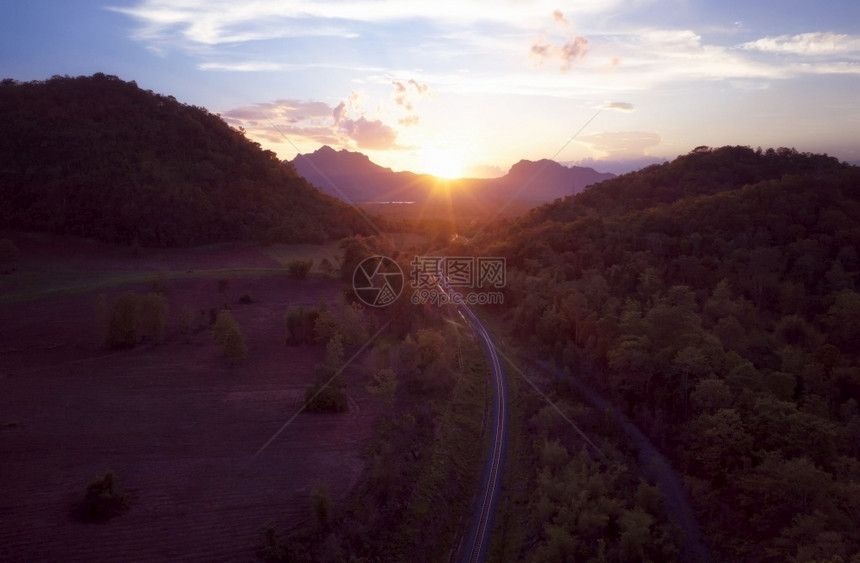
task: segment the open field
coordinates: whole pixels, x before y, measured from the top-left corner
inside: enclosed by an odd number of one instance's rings
[[[362,451],[380,411],[377,401],[364,390],[363,375],[347,370],[346,379],[350,411],[339,415],[302,414],[257,458],[254,454],[300,406],[303,395],[324,352],[321,347],[285,347],[283,315],[287,306],[336,299],[338,283],[316,277],[299,283],[280,275],[281,264],[251,246],[232,245],[160,253],[146,250],[135,259],[127,251],[79,240],[18,242],[22,257],[18,271],[0,279],[0,317],[0,561],[249,560],[261,536],[258,529],[267,522],[288,529],[310,516],[309,493],[316,485],[325,487],[334,501],[345,496],[359,479],[364,467]],[[162,280],[171,309],[165,342],[114,352],[101,346],[95,311],[96,296],[104,292],[110,301],[128,289],[148,292],[151,278]],[[179,311],[186,307],[195,313],[228,304],[246,339],[249,356],[233,365],[221,355],[208,328],[186,336],[179,331]],[[82,498],[86,485],[110,468],[133,499],[130,511],[103,524],[84,524],[70,517],[71,505]],[[219,292],[217,280],[228,279],[227,291]],[[248,294],[254,302],[239,305],[238,297]],[[125,276],[139,276],[137,283],[127,284]],[[68,275],[53,280],[52,270]]]

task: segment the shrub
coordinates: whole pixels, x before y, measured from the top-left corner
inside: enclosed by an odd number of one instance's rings
[[[105,345],[111,348],[127,348],[135,346],[138,340],[138,310],[140,306],[138,293],[129,290],[117,299],[110,311]]]
[[[218,314],[213,331],[213,335],[216,342],[222,346],[223,353],[232,360],[244,358],[247,354],[247,348],[245,344],[244,337],[238,325],[232,316],[229,310],[223,309]]]
[[[299,280],[305,279],[309,273],[313,265],[314,261],[313,259],[297,259],[290,261],[287,265],[287,269],[290,277]]]
[[[302,306],[290,307],[285,316],[285,320],[287,327],[286,344],[292,346],[313,343],[315,334],[315,327],[316,319],[319,313],[316,309]]]
[[[306,389],[305,394],[306,410],[309,412],[326,412],[333,413],[344,412],[348,410],[348,401],[345,393],[339,384],[338,377],[327,382],[320,379]]]
[[[105,329],[105,345],[111,348],[129,348],[137,345],[141,337],[147,338],[154,342],[160,341],[164,331],[169,308],[166,298],[160,293],[154,291],[142,296],[132,290],[125,293],[119,297],[108,312],[107,302],[103,294],[97,298],[96,309],[99,322]]]
[[[108,470],[103,476],[99,477],[87,486],[84,499],[79,506],[79,515],[84,521],[95,522],[105,521],[121,514],[130,508],[131,501],[130,496],[122,491],[112,470]]]
[[[141,336],[148,338],[154,342],[160,341],[165,328],[169,307],[166,299],[161,293],[153,291],[149,293],[139,300],[138,311],[138,328]]]
[[[310,499],[311,507],[314,517],[315,526],[317,531],[322,531],[327,528],[331,517],[332,505],[331,501],[327,492],[324,487],[315,487],[310,494]]]
[[[319,271],[327,276],[332,276],[335,272],[335,268],[332,264],[331,261],[324,257],[319,264]]]

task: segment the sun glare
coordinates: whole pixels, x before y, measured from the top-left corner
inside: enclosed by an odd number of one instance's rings
[[[423,169],[424,172],[440,178],[453,179],[461,177],[463,173],[464,162],[462,156],[457,152],[450,150],[446,151],[438,150],[426,150],[422,151]]]

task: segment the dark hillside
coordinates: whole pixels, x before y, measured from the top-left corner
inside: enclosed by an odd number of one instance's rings
[[[605,393],[660,445],[684,475],[702,525],[722,561],[848,561],[860,552],[857,516],[860,505],[860,234],[860,170],[825,156],[801,154],[789,149],[759,152],[739,146],[712,150],[700,149],[675,161],[610,180],[484,234],[475,254],[508,256],[507,319],[517,341]]]
[[[352,233],[364,228],[357,215],[343,204],[313,188],[274,156],[203,108],[180,103],[174,97],[156,94],[112,76],[97,74],[90,77],[54,77],[46,81],[22,83],[7,78],[0,85],[0,221],[0,229],[32,230],[92,237],[111,242],[169,246],[180,246],[231,240],[319,241]]]
[[[667,204],[686,197],[709,194],[740,188],[745,185],[768,180],[778,179],[787,174],[811,175],[816,176],[844,168],[836,158],[825,155],[803,153],[787,148],[756,150],[741,146],[727,146],[719,148],[700,147],[688,154],[680,156],[673,161],[656,165],[603,182],[599,187],[588,188],[576,197],[577,207],[594,209],[602,214],[615,214],[644,209],[661,204]],[[551,210],[560,211],[566,209],[562,206]]]

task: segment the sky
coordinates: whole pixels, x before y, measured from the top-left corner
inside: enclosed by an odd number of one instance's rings
[[[686,153],[699,146],[793,147],[802,152],[826,153],[848,162],[860,162],[860,1],[773,0],[581,0],[397,1],[345,0],[0,0],[0,77],[28,81],[63,75],[112,74],[146,88],[210,110],[285,160],[327,146],[363,152],[382,166],[446,176],[498,176],[519,160],[548,158],[617,173]]]

